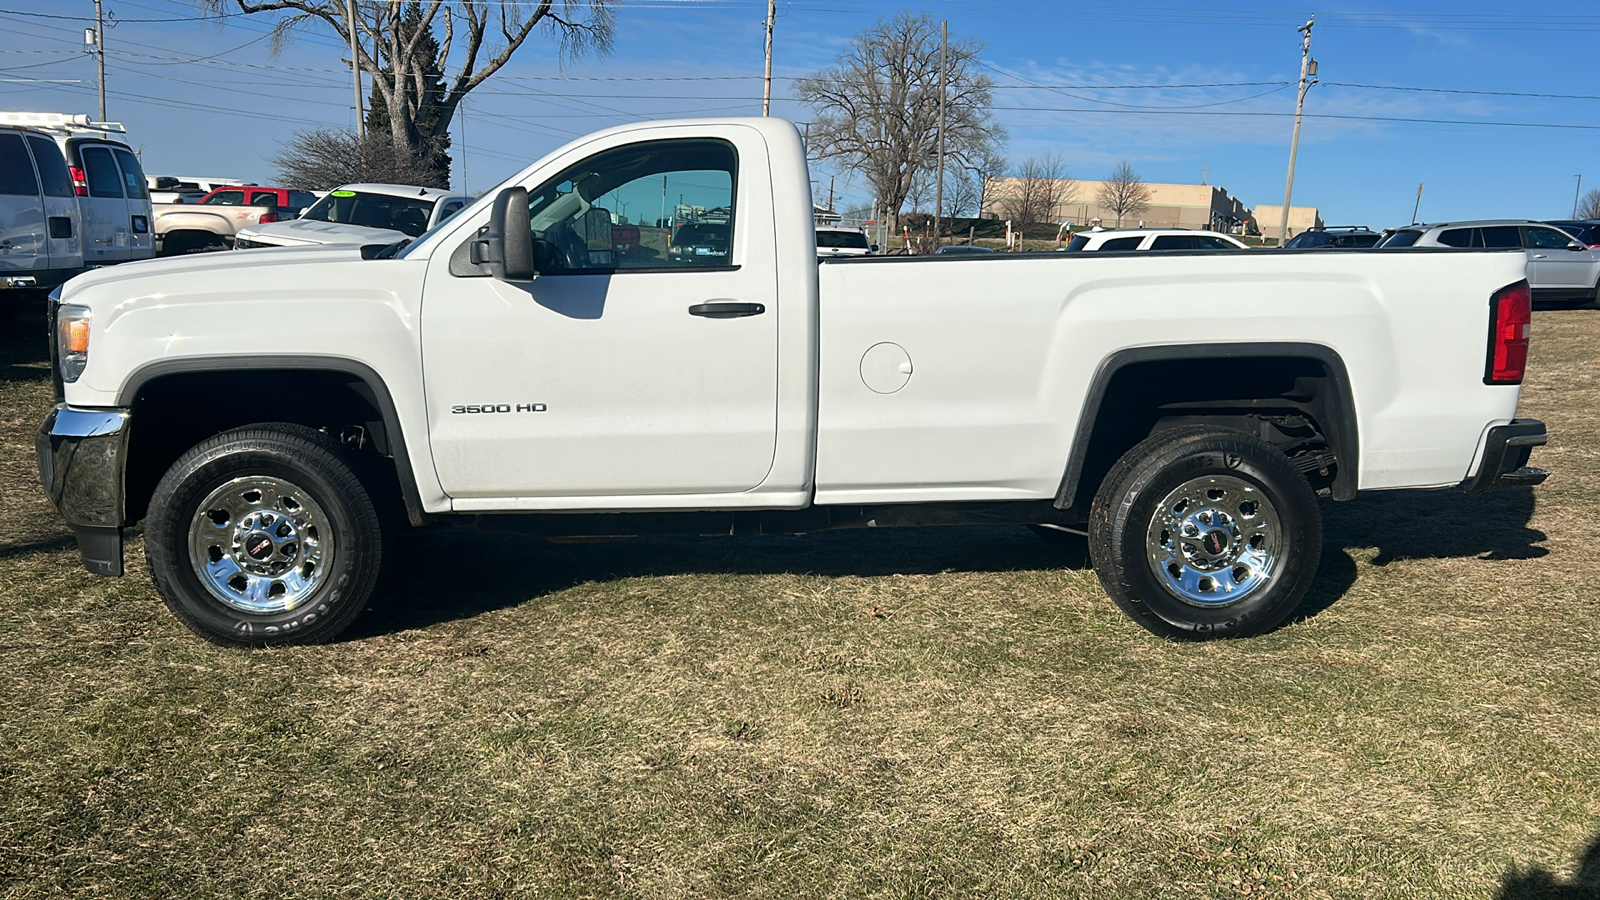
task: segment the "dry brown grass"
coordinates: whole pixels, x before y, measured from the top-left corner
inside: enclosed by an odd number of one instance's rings
[[[1600,617],[1595,604],[1600,312],[1539,312],[1525,412],[1549,422],[1555,441],[1537,457],[1557,474],[1538,492],[1387,494],[1329,506],[1323,575],[1299,622],[1255,640],[1196,645],[1161,643],[1114,611],[1082,559],[1013,528],[970,528],[755,539],[661,539],[567,547],[505,536],[440,535],[412,541],[406,578],[339,645],[260,652],[224,651],[196,640],[161,609],[133,541],[127,579],[91,578],[36,486],[31,436],[50,399],[35,334],[0,341],[0,893],[8,897],[99,896],[583,897],[1234,896],[1594,897],[1600,858],[1578,875],[1579,858],[1600,833]]]

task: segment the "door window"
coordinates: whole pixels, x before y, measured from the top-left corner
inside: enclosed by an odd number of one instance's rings
[[[1563,232],[1547,228],[1530,227],[1525,229],[1527,242],[1525,247],[1541,249],[1565,249],[1573,239]]]
[[[1119,251],[1136,250],[1143,239],[1142,237],[1129,237],[1125,238],[1117,238],[1108,240],[1103,243],[1100,249],[1103,251]]]
[[[49,139],[30,135],[27,139],[37,165],[45,196],[57,197],[74,197],[74,190],[70,175],[64,159],[58,146]]]
[[[112,151],[120,166],[122,174],[122,179],[126,197],[133,199],[149,199],[146,179],[136,157],[129,150],[115,147]]]
[[[719,140],[687,139],[636,144],[606,151],[577,164],[530,193],[529,210],[540,274],[553,274],[622,269],[729,266],[733,248],[737,156],[732,145]]]
[[[255,190],[250,192],[249,204],[255,206],[275,206],[279,205],[279,193],[274,190]]]
[[[40,194],[38,180],[21,135],[13,132],[0,134],[0,194],[9,195],[20,195],[36,197]]]
[[[1221,238],[1212,236],[1198,235],[1194,239],[1199,249],[1208,250],[1227,250],[1238,249],[1235,245]]]
[[[120,173],[108,147],[85,147],[81,151],[90,196],[98,198],[124,198]]]
[[[1481,242],[1475,244],[1473,239],[1476,229],[1453,229],[1441,232],[1437,239],[1439,243],[1449,247],[1466,248],[1474,246],[1482,246]]]
[[[219,205],[240,206],[244,205],[245,192],[241,190],[225,190],[215,192],[201,202],[205,205]]]
[[[1479,247],[1503,249],[1510,248],[1516,248],[1521,246],[1517,228],[1513,226],[1493,226],[1482,228],[1480,238],[1475,245]]]

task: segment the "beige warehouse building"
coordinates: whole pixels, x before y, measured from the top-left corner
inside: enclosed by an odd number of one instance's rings
[[[1279,206],[1259,206],[1252,210],[1220,186],[1200,184],[1145,184],[1150,196],[1143,211],[1122,217],[1121,227],[1143,226],[1157,228],[1208,229],[1229,232],[1252,230],[1276,233]],[[1076,226],[1089,226],[1098,218],[1103,228],[1117,227],[1117,215],[1101,206],[1097,199],[1106,182],[1092,181],[1067,182],[1067,194],[1058,201],[1048,220],[1055,223],[1071,221]],[[985,185],[982,218],[1004,219],[1008,200],[1016,197],[1022,188],[1022,180],[1014,178],[990,178]],[[1312,207],[1291,207],[1291,234],[1323,225],[1318,210]]]

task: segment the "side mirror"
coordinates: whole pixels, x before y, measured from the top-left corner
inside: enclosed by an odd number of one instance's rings
[[[878,253],[880,249],[878,244],[874,243],[870,245],[869,249],[871,253]]]
[[[1573,251],[1583,251],[1589,249],[1586,245],[1578,241],[1574,240],[1568,242],[1566,249]]]
[[[480,230],[470,249],[470,261],[479,266],[495,279],[511,282],[533,280],[537,273],[534,258],[533,242],[529,214],[527,189],[521,186],[504,189],[497,195],[493,204],[489,224]]]

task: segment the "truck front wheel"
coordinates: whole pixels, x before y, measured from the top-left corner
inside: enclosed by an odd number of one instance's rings
[[[365,607],[378,580],[386,535],[370,494],[336,441],[318,431],[298,425],[274,424],[243,428],[217,435],[186,452],[166,473],[154,491],[146,521],[146,555],[155,583],[169,609],[198,635],[217,644],[253,646],[326,642],[344,630]]]
[[[1113,466],[1095,496],[1089,517],[1089,549],[1099,580],[1115,603],[1141,626],[1162,637],[1195,639],[1246,636],[1269,631],[1291,615],[1315,577],[1321,550],[1321,516],[1311,487],[1279,451],[1249,434],[1190,425],[1160,433],[1132,448]]]

